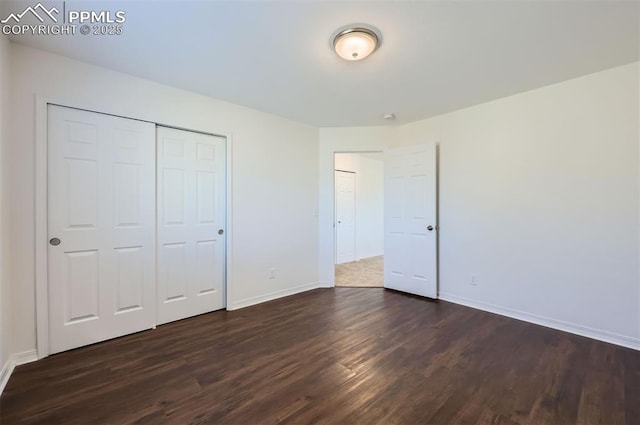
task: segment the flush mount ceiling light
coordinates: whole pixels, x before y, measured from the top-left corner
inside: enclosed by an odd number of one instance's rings
[[[376,33],[370,29],[362,27],[349,27],[338,32],[333,41],[333,46],[337,54],[342,58],[346,60],[353,61],[361,60],[365,58],[375,51],[378,46],[379,39]]]

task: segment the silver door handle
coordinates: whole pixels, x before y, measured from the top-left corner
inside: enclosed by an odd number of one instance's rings
[[[60,245],[61,241],[59,238],[53,237],[55,238],[51,238],[49,242],[52,246],[56,246]]]

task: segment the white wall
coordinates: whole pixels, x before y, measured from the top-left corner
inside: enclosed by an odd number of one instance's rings
[[[371,154],[367,155],[350,153],[337,153],[335,157],[335,170],[351,171],[356,174],[356,197],[355,220],[356,260],[376,256],[383,255],[383,186],[384,182],[383,167],[383,154]]]
[[[340,128],[320,128],[319,133],[319,247],[318,269],[320,284],[324,286],[334,286],[335,255],[334,234],[334,152],[374,152],[386,149],[391,133],[390,127],[342,127]]]
[[[5,35],[0,35],[0,237],[0,273],[0,372],[5,366],[12,352],[11,338],[10,279],[8,275],[8,267],[10,263],[8,259],[8,245],[4,236],[9,232],[10,227],[8,221],[8,207],[7,196],[8,178],[7,169],[8,157],[5,153],[9,138],[7,129],[9,121],[7,116],[9,103],[9,89],[10,85],[9,78],[9,42]],[[0,386],[3,380],[0,379]]]
[[[237,307],[316,286],[318,281],[318,232],[316,212],[318,196],[318,129],[275,116],[86,64],[23,46],[11,44],[12,86],[10,120],[11,143],[7,154],[11,157],[10,173],[12,180],[8,201],[11,205],[11,229],[8,236],[11,246],[11,279],[13,286],[12,303],[15,307],[13,317],[15,341],[14,351],[35,349],[34,261],[34,94],[60,103],[202,131],[232,133],[233,168],[233,222],[229,232],[233,241],[230,249],[233,261],[229,271],[231,307]],[[277,278],[269,280],[268,271],[272,267],[277,268]]]
[[[639,209],[639,74],[638,63],[634,63],[400,127],[392,145],[408,145],[432,137],[440,142],[440,293],[443,298],[640,348]],[[478,276],[478,286],[469,285],[472,272]]]
[[[359,229],[359,236],[357,240],[357,251],[359,258],[366,258],[376,256],[383,255],[384,229],[383,223],[384,221],[384,165],[382,153],[379,157],[375,158],[364,155],[360,157],[360,184],[357,185],[357,199],[359,211],[357,213],[357,225]]]
[[[233,228],[232,303],[240,305],[314,286],[317,281],[326,286],[333,286],[333,152],[384,150],[388,146],[411,144],[434,138],[440,142],[440,288],[443,295],[457,301],[640,347],[639,239],[638,64],[617,68],[397,128],[313,128],[271,115],[13,44],[10,48],[12,80],[8,97],[5,83],[0,83],[0,94],[11,101],[8,111],[9,133],[3,120],[0,178],[6,191],[0,195],[2,211],[11,213],[0,220],[2,239],[12,250],[2,250],[0,306],[14,305],[11,350],[7,352],[5,307],[1,316],[2,355],[35,349],[34,264],[34,94],[56,101],[188,128],[233,133]],[[6,72],[6,45],[0,44],[0,72]],[[479,276],[479,286],[468,285],[471,272]],[[278,279],[267,279],[270,266],[278,269]],[[10,300],[7,296],[7,282],[11,284]]]

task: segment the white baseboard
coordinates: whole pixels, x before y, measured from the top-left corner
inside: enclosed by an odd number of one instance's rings
[[[227,309],[229,311],[243,308],[284,297],[311,290],[321,287],[318,282],[313,282],[277,291],[254,297],[246,298],[231,302]]]
[[[551,318],[509,308],[495,305],[447,293],[439,293],[439,298],[442,300],[489,312],[519,320],[586,337],[605,342],[637,350],[640,350],[640,339],[613,333]]]
[[[9,380],[12,373],[16,366],[32,362],[38,360],[37,354],[36,350],[31,350],[20,353],[11,354],[2,368],[0,372],[0,395],[1,395]]]

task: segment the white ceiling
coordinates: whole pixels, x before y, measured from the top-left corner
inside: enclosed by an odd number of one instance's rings
[[[14,36],[11,40],[119,71],[272,113],[320,127],[387,125],[381,116],[390,111],[397,115],[396,123],[405,123],[639,60],[639,2],[523,1],[410,2],[394,1],[373,2],[267,1],[252,2],[186,1],[66,1],[67,10],[125,10],[127,18],[122,36]],[[373,25],[383,33],[383,43],[379,50],[364,61],[350,62],[340,60],[330,48],[330,36],[342,25],[359,22]],[[14,6],[6,2],[4,11]]]

